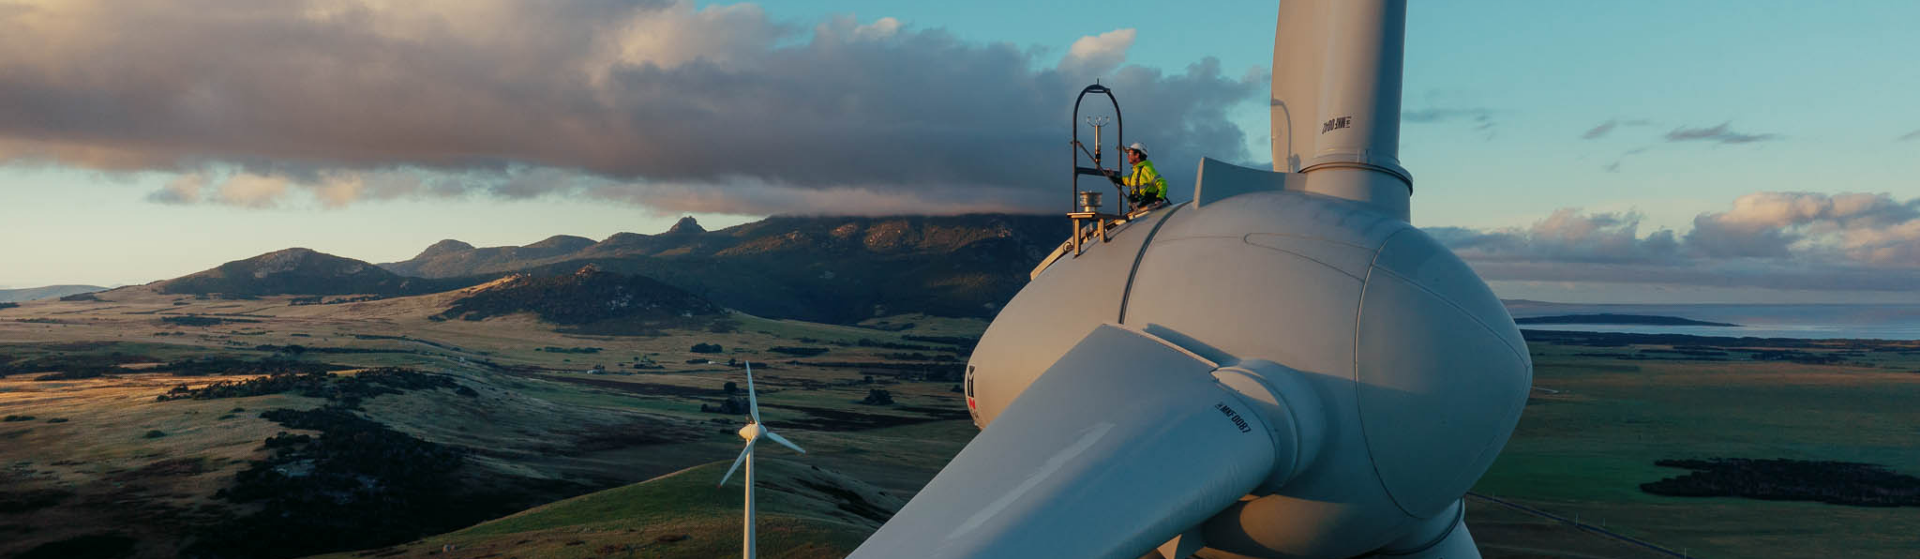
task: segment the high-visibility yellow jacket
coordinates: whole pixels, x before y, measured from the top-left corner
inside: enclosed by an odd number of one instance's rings
[[[1153,164],[1148,160],[1143,160],[1133,166],[1131,174],[1122,180],[1123,185],[1132,187],[1132,192],[1144,194],[1149,194],[1158,199],[1166,199],[1167,187],[1165,179],[1158,174]]]

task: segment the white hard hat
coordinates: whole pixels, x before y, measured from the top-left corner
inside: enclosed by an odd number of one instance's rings
[[[1141,153],[1142,157],[1146,157],[1148,155],[1148,151],[1142,143],[1136,142],[1127,147],[1129,149],[1137,151]]]

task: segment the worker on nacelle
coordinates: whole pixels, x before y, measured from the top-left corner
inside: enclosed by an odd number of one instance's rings
[[[1123,149],[1132,168],[1129,176],[1119,180],[1122,185],[1129,187],[1128,199],[1134,209],[1150,207],[1166,201],[1167,185],[1166,180],[1158,174],[1153,164],[1148,158],[1148,152],[1143,144],[1136,142]]]

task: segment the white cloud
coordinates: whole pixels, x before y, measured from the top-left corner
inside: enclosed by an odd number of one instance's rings
[[[1094,36],[1085,36],[1078,39],[1070,46],[1067,53],[1057,65],[1062,72],[1078,75],[1095,76],[1104,74],[1118,67],[1124,60],[1137,35],[1136,28],[1124,28],[1107,32]]]
[[[1728,210],[1698,214],[1686,235],[1662,228],[1641,235],[1637,213],[1588,213],[1564,208],[1529,227],[1491,230],[1439,227],[1426,230],[1470,262],[1488,279],[1499,281],[1560,281],[1829,290],[1910,290],[1920,284],[1920,198],[1899,201],[1886,194],[1858,193],[1757,192],[1736,198]]]

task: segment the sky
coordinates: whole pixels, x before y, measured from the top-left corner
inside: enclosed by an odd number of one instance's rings
[[[1128,140],[1145,142],[1182,199],[1201,155],[1247,165],[1267,164],[1267,84],[1277,3],[1218,1],[1201,10],[1148,2],[694,2],[690,0],[297,0],[288,2],[0,0],[0,286],[143,284],[293,245],[375,262],[405,260],[441,238],[483,246],[528,244],[559,233],[602,239],[616,232],[658,233],[686,214],[712,229],[778,215],[1058,211],[1069,105],[1080,87],[1097,79],[1114,88],[1128,117]],[[1409,8],[1401,160],[1415,177],[1412,220],[1463,255],[1504,297],[1584,302],[1920,302],[1920,111],[1908,101],[1920,85],[1919,2],[1694,2],[1506,2],[1414,1]]]

